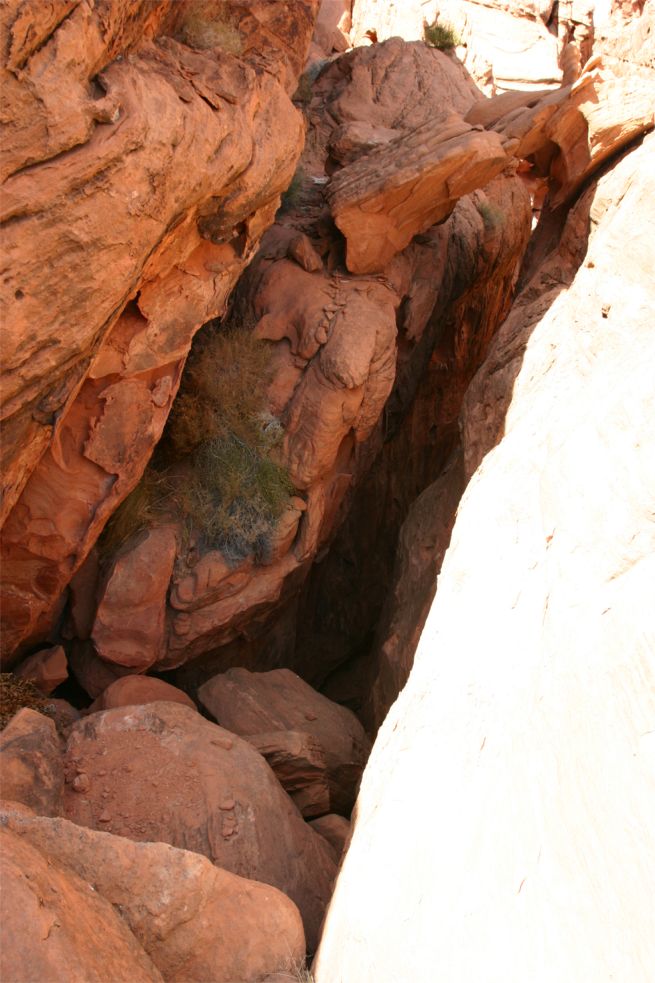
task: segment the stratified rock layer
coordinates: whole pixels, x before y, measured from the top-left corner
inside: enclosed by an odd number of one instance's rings
[[[10,660],[48,633],[61,612],[61,594],[112,513],[138,481],[167,420],[194,332],[207,320],[223,313],[228,295],[275,212],[302,145],[303,125],[288,97],[310,39],[316,1],[238,5],[242,57],[226,52],[210,31],[217,5],[110,0],[105,5],[4,5],[2,15],[9,42],[3,76],[4,117],[11,132],[3,193],[4,248],[2,408],[3,428],[3,655]],[[207,22],[207,40],[192,45],[185,24],[189,14]]]

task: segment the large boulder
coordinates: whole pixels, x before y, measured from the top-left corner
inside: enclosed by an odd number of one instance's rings
[[[330,895],[335,868],[328,846],[308,827],[260,754],[250,744],[201,717],[196,711],[174,703],[163,702],[104,711],[80,721],[71,732],[66,755],[67,779],[64,801],[64,816],[81,825],[121,835],[139,841],[159,841],[203,854],[222,869],[277,887],[294,901],[302,914],[309,948],[314,949],[324,910]]]
[[[0,786],[3,798],[22,803],[41,815],[52,816],[60,814],[64,781],[63,748],[53,720],[29,708],[22,708],[11,720],[0,735]]]
[[[43,694],[50,695],[56,687],[65,681],[68,677],[67,661],[65,652],[62,646],[58,645],[35,653],[23,661],[14,671],[14,675],[32,682]]]
[[[305,731],[317,739],[325,757],[330,794],[330,805],[324,812],[350,813],[360,777],[370,749],[370,743],[362,726],[352,712],[320,694],[289,669],[278,669],[263,673],[252,673],[245,669],[236,668],[212,678],[199,689],[198,696],[202,703],[225,728],[257,743],[256,735],[276,730]]]
[[[280,782],[305,818],[324,815],[330,810],[330,789],[327,773],[328,767],[323,747],[317,739],[307,732],[282,730],[250,735],[248,740],[264,757]]]
[[[140,675],[129,675],[117,679],[107,687],[89,708],[90,712],[96,712],[123,706],[136,705],[162,701],[178,703],[195,710],[195,705],[189,696],[178,688],[157,678]]]
[[[461,502],[436,593],[408,683],[383,724],[362,784],[353,835],[326,922],[315,972],[318,983],[456,980],[460,983],[586,980],[650,981],[655,960],[655,850],[653,762],[655,647],[653,490],[655,338],[652,328],[655,288],[653,255],[655,136],[649,136],[584,194],[570,215],[562,242],[536,270],[502,328],[468,395],[463,417],[464,458],[471,480]]]
[[[263,974],[290,968],[304,958],[305,944],[301,918],[295,904],[275,888],[236,876],[211,864],[205,857],[161,843],[143,843],[83,828],[63,819],[45,819],[19,813],[10,806],[0,811],[0,824],[42,854],[57,869],[76,875],[117,911],[164,978],[171,983],[229,983],[259,980]]]
[[[163,978],[111,903],[99,895],[90,884],[44,855],[25,838],[3,828],[0,832],[0,860],[2,888],[0,895],[0,977],[7,981],[44,981],[62,983],[72,980],[89,983],[163,983]]]

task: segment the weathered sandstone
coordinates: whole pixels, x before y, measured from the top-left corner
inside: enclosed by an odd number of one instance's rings
[[[3,798],[22,803],[39,814],[47,816],[58,815],[61,811],[64,782],[63,749],[53,721],[42,714],[28,708],[22,708],[12,719],[0,734],[0,787]]]
[[[194,332],[210,318],[223,313],[228,296],[264,229],[270,224],[301,147],[303,126],[288,97],[308,44],[317,2],[251,4],[239,10],[243,57],[183,42],[187,15],[208,6],[139,1],[129,13],[123,0],[112,0],[100,10],[87,4],[2,8],[10,48],[3,87],[13,157],[7,161],[3,211],[7,223],[2,245],[10,273],[4,282],[3,471],[5,481],[3,547],[3,652],[10,659],[47,634],[61,611],[61,594],[113,511],[138,481],[166,420]]]
[[[121,678],[110,684],[92,704],[88,712],[97,712],[123,706],[138,705],[162,701],[178,703],[195,710],[195,705],[189,696],[181,690],[160,679],[141,675],[130,675]]]
[[[249,743],[206,720],[193,710],[173,703],[161,702],[104,711],[82,720],[72,730],[67,746],[64,815],[75,823],[141,841],[158,841],[205,855],[218,866],[238,875],[269,884],[287,894],[298,906],[303,918],[309,948],[314,949],[335,871],[330,849],[306,824],[260,754]]]
[[[63,868],[45,856],[20,835],[1,829],[0,834],[0,862],[2,870],[1,914],[0,975],[7,981],[46,980],[50,981],[75,980],[102,983],[109,979],[118,983],[161,983],[164,979],[114,908],[88,884],[68,869]]]
[[[264,673],[252,673],[245,669],[236,668],[212,678],[201,687],[198,694],[200,701],[226,729],[246,738],[274,730],[305,731],[316,739],[327,764],[326,775],[329,786],[329,806],[323,811],[349,814],[353,804],[359,780],[370,749],[370,744],[362,726],[351,711],[334,703],[316,691],[290,670],[280,669]]]
[[[30,656],[15,668],[15,675],[28,680],[44,693],[48,695],[68,678],[66,654],[62,646],[55,646],[48,649],[42,650]]]
[[[205,857],[161,843],[136,843],[126,838],[86,829],[63,819],[45,819],[23,815],[9,805],[0,811],[0,824],[25,845],[33,848],[63,873],[75,875],[120,913],[122,919],[167,982],[192,983],[232,983],[236,980],[257,981],[264,974],[290,967],[304,959],[305,947],[301,918],[293,902],[272,887],[234,875],[211,864]],[[79,939],[73,939],[71,958],[78,957]]]

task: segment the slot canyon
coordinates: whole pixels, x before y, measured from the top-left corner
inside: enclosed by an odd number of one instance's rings
[[[2,73],[0,647],[0,980],[8,983],[653,983],[655,974],[655,12],[647,0],[6,0],[0,6]]]

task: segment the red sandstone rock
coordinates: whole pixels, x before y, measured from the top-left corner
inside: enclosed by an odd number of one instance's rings
[[[3,213],[8,222],[3,245],[11,276],[4,282],[3,471],[5,481],[3,547],[3,658],[11,660],[46,635],[60,613],[62,591],[91,548],[109,516],[137,482],[166,421],[193,334],[202,323],[224,311],[227,297],[263,230],[272,220],[282,191],[290,181],[302,140],[302,122],[287,96],[303,63],[317,7],[315,0],[252,2],[236,9],[245,53],[241,59],[218,48],[202,50],[181,42],[189,6],[165,1],[129,3],[111,0],[100,10],[86,5],[4,8],[10,46],[3,84],[9,133]]]
[[[304,731],[290,731],[284,730],[248,735],[247,740],[263,755],[278,779],[305,818],[320,816],[329,811],[331,798],[326,757],[322,746],[316,738]]]
[[[114,908],[87,883],[34,848],[25,837],[3,829],[0,833],[2,848],[0,855],[2,890],[0,897],[1,918],[0,975],[6,981],[48,981],[52,983],[74,980],[102,983],[110,979],[119,983],[162,983],[163,978]]]
[[[28,708],[18,711],[0,734],[0,786],[3,798],[23,803],[39,814],[50,816],[59,814],[61,810],[64,779],[62,745],[52,720],[42,714]]]
[[[89,708],[89,712],[97,712],[124,706],[141,705],[161,701],[178,703],[196,709],[195,705],[189,696],[181,690],[160,679],[141,675],[130,675],[120,678],[108,686]]]
[[[165,635],[165,597],[171,576],[177,548],[176,529],[171,526],[156,526],[137,536],[137,542],[131,547],[119,552],[100,591],[100,598],[92,630],[92,638],[97,655],[104,661],[140,672],[148,668],[161,656]]]
[[[350,813],[358,782],[370,748],[370,743],[361,725],[352,712],[321,695],[290,670],[280,669],[264,673],[251,673],[244,669],[231,669],[226,673],[216,676],[199,688],[198,698],[225,728],[244,737],[273,730],[306,731],[316,739],[325,756],[330,793],[330,811]]]
[[[66,654],[62,646],[56,646],[38,652],[24,660],[14,671],[15,675],[30,681],[44,694],[49,695],[54,689],[68,678]]]
[[[93,645],[91,641],[74,641],[69,651],[69,665],[73,675],[81,686],[92,699],[96,698],[114,682],[130,670],[108,663],[98,658]]]
[[[272,887],[239,877],[211,864],[205,857],[160,843],[136,843],[131,840],[82,828],[62,819],[50,820],[22,815],[9,806],[0,812],[0,818],[6,827],[63,871],[71,872],[93,886],[99,897],[112,905],[166,980],[192,983],[232,983],[236,979],[253,983],[264,974],[290,967],[304,959],[305,947],[301,916],[292,901]]]
[[[302,913],[309,948],[314,948],[335,871],[330,852],[317,834],[310,830],[262,757],[248,743],[214,725],[186,707],[162,702],[144,706],[113,709],[81,721],[74,727],[68,743],[67,766],[69,776],[80,767],[89,778],[89,789],[83,795],[66,786],[65,816],[85,827],[101,829],[139,841],[161,841],[206,855],[216,865],[237,874],[273,885],[293,899]]]
[[[328,814],[312,820],[310,824],[314,830],[326,839],[333,849],[336,862],[339,863],[347,845],[350,834],[351,826],[349,821],[343,817],[335,814]]]
[[[486,184],[510,163],[497,134],[477,132],[461,119],[445,125],[441,120],[426,123],[340,171],[333,177],[329,191],[330,206],[336,223],[347,240],[347,268],[355,274],[380,272],[396,254],[405,248],[414,236],[447,217],[461,197]]]

